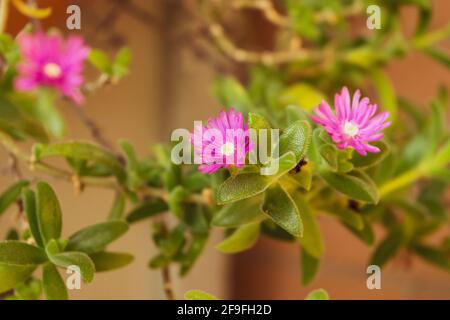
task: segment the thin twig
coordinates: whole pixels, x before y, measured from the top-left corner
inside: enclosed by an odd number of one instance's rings
[[[167,299],[170,300],[176,300],[175,295],[173,288],[173,285],[170,270],[170,264],[167,264],[161,269],[163,284],[165,294]],[[166,222],[164,218],[165,217],[162,217],[158,219],[160,221],[158,221],[162,229],[162,232],[166,234],[168,233],[168,230]]]
[[[10,161],[10,167],[11,173],[15,176],[16,180],[21,180],[24,178],[20,169],[18,160],[15,154],[11,152],[8,152],[8,154]]]
[[[76,113],[86,128],[88,128],[93,139],[102,146],[109,150],[114,150],[114,149],[111,143],[103,136],[102,132],[96,123],[85,113],[83,108],[80,107],[73,104],[71,104],[72,108]]]

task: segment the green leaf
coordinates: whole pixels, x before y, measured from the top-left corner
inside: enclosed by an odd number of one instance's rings
[[[262,221],[266,218],[260,208],[262,200],[262,196],[256,196],[254,197],[235,202],[231,204],[224,207],[215,214],[212,220],[212,225],[219,227],[229,228],[233,228],[238,227],[245,224],[253,223]]]
[[[39,182],[37,185],[37,191],[36,202],[38,222],[40,233],[45,244],[52,239],[59,239],[61,235],[62,221],[62,215],[59,203],[55,193],[51,187],[47,183],[43,182]]]
[[[390,119],[393,123],[397,117],[398,104],[396,95],[394,87],[391,81],[387,75],[381,70],[381,69],[377,68],[372,70],[371,75],[372,82],[374,86],[377,91],[380,102],[379,104],[382,109],[389,111],[390,115]]]
[[[370,264],[379,266],[380,268],[384,266],[390,259],[396,255],[396,254],[404,244],[405,240],[405,235],[402,229],[398,228],[393,230],[380,242],[372,256]]]
[[[45,128],[49,133],[55,137],[60,138],[64,136],[65,132],[65,125],[64,120],[55,104],[55,100],[57,96],[55,93],[49,90],[44,90],[40,89],[38,93],[36,102],[32,105],[32,109],[31,111],[33,115]]]
[[[312,132],[310,124],[306,121],[298,121],[293,123],[288,127],[284,130],[280,137],[279,148],[279,154],[282,155],[290,151],[294,153],[298,162],[305,156],[311,142],[311,136]]]
[[[107,55],[103,51],[96,49],[91,49],[89,53],[88,59],[90,63],[100,71],[106,74],[110,74],[111,66],[111,62]]]
[[[195,263],[205,247],[208,238],[208,234],[193,234],[193,237],[186,252],[182,256],[180,262],[180,275],[183,276],[187,274]]]
[[[386,156],[390,153],[390,148],[386,142],[379,140],[381,141],[376,141],[371,143],[372,146],[378,147],[381,151],[377,153],[369,153],[365,156],[362,156],[357,153],[354,153],[351,161],[355,167],[363,169],[371,167],[377,164],[387,157]]]
[[[18,285],[15,289],[15,293],[17,297],[21,300],[37,300],[41,297],[42,289],[41,280],[29,279],[29,280],[22,283]]]
[[[29,189],[22,190],[22,200],[24,208],[30,228],[31,232],[36,243],[40,247],[44,247],[44,242],[39,228],[39,224],[36,207],[36,197],[33,191]]]
[[[125,47],[120,49],[116,56],[112,66],[111,74],[115,79],[119,79],[123,77],[128,74],[129,66],[131,62],[132,58],[131,50],[129,48]]]
[[[445,53],[445,52],[440,50],[437,48],[429,47],[427,47],[421,50],[437,62],[442,64],[445,67],[450,68],[450,56]]]
[[[262,222],[261,226],[261,230],[264,235],[274,239],[278,241],[293,242],[297,240],[294,236],[289,233],[275,223],[270,219],[267,219]]]
[[[296,105],[300,107],[304,110],[309,111],[318,106],[322,101],[326,99],[325,95],[314,87],[306,83],[298,83],[288,87],[281,93],[280,98],[280,102],[286,106],[291,105]]]
[[[450,271],[450,257],[448,252],[424,245],[416,244],[413,247],[414,252],[420,257],[426,261],[430,263],[447,271]]]
[[[14,184],[4,191],[0,196],[0,215],[2,215],[10,205],[14,203],[19,197],[21,193],[22,188],[26,187],[29,183],[30,182],[26,181],[22,180]]]
[[[72,266],[76,266],[80,268],[81,275],[84,280],[89,284],[93,279],[95,271],[95,266],[93,262],[87,254],[80,252],[68,252],[70,251],[51,255],[49,255],[49,258],[52,263],[58,266],[66,268]]]
[[[16,95],[4,96],[0,95],[0,131],[4,131],[9,135],[16,139],[22,139],[28,136],[40,142],[48,142],[49,138],[45,129],[41,123],[25,112],[24,108],[20,107],[23,101],[16,101],[18,96]]]
[[[109,221],[87,227],[79,231],[70,237],[67,247],[67,250],[72,251],[80,251],[89,254],[101,251],[109,244],[120,237],[128,231],[128,226],[125,222],[118,220],[114,221]]]
[[[125,171],[121,164],[115,156],[115,155],[104,149],[96,145],[88,143],[72,141],[62,143],[43,145],[45,144],[36,144],[33,151],[34,161],[39,161],[45,158],[59,156],[67,158],[81,159],[83,160],[92,161],[96,163],[102,164],[110,168],[120,182],[124,182],[126,177]]]
[[[271,128],[271,126],[267,120],[262,116],[258,114],[254,113],[249,113],[248,116],[248,122],[249,128],[257,130],[263,129],[270,130]]]
[[[167,211],[168,207],[164,201],[160,199],[153,199],[155,200],[150,200],[137,207],[131,211],[128,215],[126,219],[128,223],[132,223],[148,218]]]
[[[307,285],[311,283],[314,279],[319,269],[320,261],[320,260],[315,257],[311,255],[305,250],[301,247],[301,281],[302,285]]]
[[[123,193],[120,193],[120,192],[116,194],[113,205],[110,211],[108,218],[110,220],[117,220],[122,219],[124,212],[126,199],[126,195]]]
[[[185,242],[185,228],[184,224],[180,224],[169,233],[167,231],[163,225],[159,224],[154,224],[154,232],[153,236],[154,242],[161,251],[162,255],[169,260],[175,256],[183,246]]]
[[[361,231],[364,227],[364,221],[361,214],[353,211],[353,210],[339,206],[337,203],[332,203],[329,207],[324,209],[326,212],[338,218],[344,223],[349,226],[357,230]]]
[[[228,254],[241,252],[253,247],[257,241],[259,237],[260,231],[260,223],[255,223],[251,224],[244,225],[240,227],[230,236],[217,245],[216,249],[224,253],[228,253]]]
[[[214,82],[213,89],[214,94],[223,106],[227,108],[234,108],[241,112],[248,112],[254,108],[253,103],[244,87],[240,83],[234,79],[230,77],[226,77],[218,79]]]
[[[426,139],[428,144],[427,147],[428,156],[432,157],[436,154],[436,150],[437,150],[442,140],[445,136],[445,125],[444,121],[445,117],[445,109],[446,107],[445,102],[442,102],[437,99],[431,103],[431,114],[427,122],[425,129]]]
[[[259,173],[245,173],[230,177],[223,183],[219,187],[217,191],[216,197],[218,205],[226,204],[252,197],[263,192],[273,183],[277,181],[279,177],[290,171],[297,163],[295,156],[292,152],[288,152],[278,159],[273,161],[278,161],[278,170],[276,174],[271,176],[263,175]]]
[[[284,191],[281,186],[277,184],[267,190],[264,196],[264,201],[262,205],[262,211],[266,214],[277,224],[295,237],[301,237],[303,233],[303,227],[301,218],[297,207],[289,194]]]
[[[29,278],[36,268],[36,265],[12,265],[4,264],[0,263],[0,293],[3,293],[14,288],[19,284]]]
[[[201,191],[205,188],[207,188],[211,186],[210,180],[208,176],[199,172],[195,172],[188,175],[184,181],[183,180],[183,185],[186,189],[187,190],[191,192],[197,192]]]
[[[372,246],[373,245],[375,241],[375,237],[374,232],[371,225],[370,224],[367,220],[368,219],[363,219],[364,224],[362,229],[355,228],[353,225],[346,221],[342,221],[345,225],[352,233],[366,244],[370,246]]]
[[[47,263],[49,264],[44,265],[43,272],[43,289],[44,295],[47,300],[68,300],[68,295],[67,291],[66,286],[57,269],[53,264]]]
[[[331,187],[355,200],[358,200],[370,203],[377,203],[379,200],[379,196],[377,188],[373,181],[367,176],[364,172],[357,170],[352,171],[346,174],[342,173],[336,173],[326,169],[320,169],[319,171],[320,175]]]
[[[54,240],[56,239],[52,239],[46,244],[45,249],[47,256],[54,255],[63,252],[67,244],[67,241],[65,240],[61,241]]]
[[[218,204],[226,204],[238,201],[255,196],[265,191],[271,184],[272,180],[266,176],[263,176],[258,173],[245,173],[232,177],[228,178],[224,183],[220,185],[217,191],[216,198]]]
[[[179,218],[182,218],[184,211],[183,204],[186,197],[188,193],[187,192],[182,186],[177,186],[173,189],[172,189],[169,195],[168,203],[170,212],[172,213]]]
[[[186,300],[218,300],[217,298],[210,294],[200,290],[190,290],[186,292],[184,296]]]
[[[329,296],[327,292],[323,289],[318,289],[311,292],[307,295],[306,300],[329,300]]]
[[[37,265],[46,262],[47,258],[44,251],[41,249],[23,242],[15,241],[5,241],[0,243],[0,264],[4,265],[21,266]]]
[[[288,125],[289,125],[297,121],[302,120],[309,121],[309,117],[303,109],[297,105],[288,105],[286,108],[286,118]]]
[[[307,191],[310,191],[312,185],[313,173],[313,168],[311,165],[307,164],[303,166],[302,165],[300,172],[296,173],[295,174],[291,176],[295,182],[296,185]]]
[[[95,253],[89,255],[93,262],[94,263],[96,272],[103,272],[118,269],[123,267],[131,263],[135,259],[132,255],[127,253],[107,252],[102,251]]]
[[[301,193],[297,191],[291,194],[291,195],[297,208],[300,213],[303,226],[303,236],[299,240],[303,249],[308,252],[308,254],[316,258],[320,258],[323,254],[324,248],[324,244],[320,232],[319,226],[313,213],[307,201]]]

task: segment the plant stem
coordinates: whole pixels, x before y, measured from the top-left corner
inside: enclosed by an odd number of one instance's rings
[[[9,0],[0,0],[0,34],[3,34],[6,28],[8,18],[9,10]]]
[[[164,291],[167,299],[170,300],[176,300],[174,291],[173,290],[173,285],[170,270],[170,264],[166,264],[161,270],[161,271],[163,282]],[[159,221],[162,228],[163,233],[167,234],[168,230],[166,222],[163,216]]]
[[[175,295],[173,290],[173,286],[170,271],[170,265],[166,265],[168,266],[163,267],[161,271],[162,273],[164,289],[165,294],[167,299],[170,300],[176,300]]]
[[[424,172],[420,167],[406,172],[392,180],[382,185],[379,189],[379,193],[381,198],[393,192],[394,191],[406,186],[412,183],[418,179],[424,176]]]
[[[76,113],[85,126],[85,127],[89,129],[90,133],[94,140],[102,146],[109,150],[113,150],[112,144],[103,136],[102,132],[99,128],[97,124],[88,116],[86,114],[82,108],[73,104],[72,105],[73,109]]]

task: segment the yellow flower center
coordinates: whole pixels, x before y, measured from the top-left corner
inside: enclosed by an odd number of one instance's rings
[[[221,150],[220,150],[222,155],[229,156],[234,154],[234,151],[235,147],[233,143],[229,142],[227,142],[221,146]]]
[[[58,64],[54,63],[46,63],[43,69],[44,74],[48,77],[53,79],[57,78],[61,75],[62,71],[60,66]]]
[[[352,122],[345,122],[343,130],[345,135],[349,137],[353,137],[357,135],[359,131],[359,129],[357,125],[356,125]]]

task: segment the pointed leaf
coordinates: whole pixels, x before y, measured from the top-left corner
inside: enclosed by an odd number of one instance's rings
[[[0,215],[2,215],[10,205],[14,203],[19,197],[23,188],[29,184],[29,182],[24,180],[16,183],[11,186],[3,192],[0,196]]]
[[[256,196],[254,197],[235,202],[222,208],[222,209],[215,214],[212,220],[212,225],[219,227],[232,228],[238,227],[242,225],[256,222],[260,222],[266,218],[261,209],[262,196]]]
[[[125,171],[118,159],[110,152],[94,144],[74,141],[67,142],[47,145],[41,144],[35,145],[33,150],[35,161],[38,161],[44,158],[59,156],[67,158],[81,159],[95,162],[106,166],[112,170],[120,182],[124,182],[126,177]]]
[[[402,246],[404,244],[405,238],[404,232],[400,229],[394,229],[386,236],[384,240],[381,241],[372,256],[370,264],[379,266],[380,268],[384,266],[391,258],[393,258],[398,251]]]
[[[81,275],[84,280],[89,284],[93,279],[95,271],[95,266],[93,262],[86,253],[78,252],[64,252],[53,255],[49,255],[50,261],[54,264],[61,267],[67,268],[71,266],[76,266],[80,268]]]
[[[311,138],[312,130],[309,122],[305,121],[298,121],[293,123],[288,127],[284,130],[280,137],[279,146],[279,153],[281,156],[290,151],[294,153],[298,162],[304,157],[308,149],[311,142]]]
[[[65,283],[64,282],[56,267],[52,264],[49,263],[44,266],[43,271],[43,289],[44,295],[47,300],[68,300],[68,295]]]
[[[276,174],[270,176],[262,175],[259,173],[246,173],[231,177],[219,186],[216,196],[218,204],[226,204],[252,197],[263,192],[273,183],[277,181],[277,179],[294,168],[297,163],[296,157],[292,152],[288,152],[275,161],[278,161],[279,168]]]
[[[66,249],[70,251],[80,251],[88,254],[101,251],[109,244],[120,237],[129,230],[127,223],[119,220],[109,221],[90,226],[83,229],[71,236]]]
[[[40,232],[38,219],[37,215],[36,204],[36,200],[35,193],[29,189],[25,189],[22,193],[22,200],[24,208],[30,228],[30,230],[37,245],[44,248],[44,242],[42,236]]]
[[[155,199],[146,202],[132,210],[128,215],[126,219],[128,223],[132,223],[148,218],[167,211],[168,207],[164,201],[160,199]]]
[[[320,263],[320,260],[316,258],[311,255],[305,250],[301,247],[301,281],[302,285],[307,285],[311,283],[314,279],[318,271]]]
[[[296,190],[293,194],[291,194],[297,208],[300,213],[303,226],[303,236],[299,240],[303,249],[308,252],[308,254],[316,258],[320,258],[323,254],[324,248],[324,244],[321,236],[319,227],[315,217],[312,211],[303,195]]]
[[[123,267],[131,263],[135,259],[132,255],[127,253],[107,252],[102,251],[95,253],[89,255],[95,265],[96,272],[103,272],[118,269]]]
[[[0,243],[0,264],[4,265],[23,266],[32,265],[36,265],[41,264],[47,261],[47,258],[44,251],[39,248],[23,242],[15,241],[5,241]]]
[[[370,203],[377,203],[379,199],[378,189],[372,180],[364,173],[362,171],[356,170],[346,174],[342,173],[336,173],[326,169],[321,168],[319,172],[321,177],[331,186],[338,191],[346,195],[355,200],[358,200]]]
[[[264,196],[264,201],[261,209],[277,224],[291,234],[297,237],[302,236],[303,230],[302,220],[295,204],[290,195],[284,191],[280,185],[277,184],[267,190]]]
[[[47,183],[43,182],[39,182],[37,185],[37,195],[36,200],[38,221],[40,233],[45,244],[52,239],[59,239],[61,235],[62,221],[62,216],[60,206],[56,195],[51,187]]]
[[[244,225],[240,227],[230,236],[217,245],[216,249],[224,253],[236,253],[244,251],[252,247],[257,241],[259,237],[260,229],[260,223],[250,224]]]

